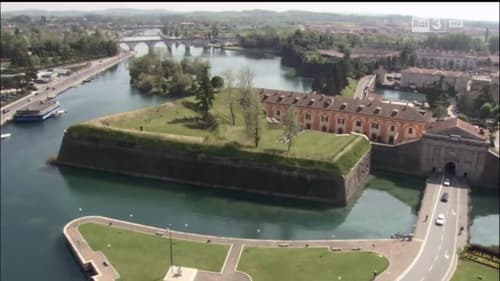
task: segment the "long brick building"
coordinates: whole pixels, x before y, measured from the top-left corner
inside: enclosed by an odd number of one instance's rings
[[[338,133],[338,134],[354,132],[365,134],[373,141],[390,144],[395,144],[422,137],[430,117],[425,111],[420,111],[408,105],[387,103],[377,100],[362,100],[339,96],[334,97],[310,93],[290,92],[268,89],[258,89],[258,93],[266,111],[267,116],[281,121],[286,115],[287,109],[294,104],[298,112],[299,123],[303,128]]]

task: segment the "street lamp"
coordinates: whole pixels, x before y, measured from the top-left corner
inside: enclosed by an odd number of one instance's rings
[[[171,224],[169,224],[167,228],[169,235],[170,252],[170,264],[172,268],[173,271],[173,269],[174,264],[173,261],[174,261],[173,256],[173,249],[171,233]]]

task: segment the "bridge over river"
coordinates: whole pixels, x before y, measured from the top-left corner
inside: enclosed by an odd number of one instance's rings
[[[176,37],[171,37],[161,34],[157,36],[145,36],[125,37],[121,38],[116,42],[119,44],[124,44],[128,46],[130,50],[133,50],[137,44],[144,43],[147,45],[149,50],[151,50],[159,43],[163,43],[167,48],[170,53],[172,53],[172,48],[171,48],[173,44],[184,44],[186,47],[186,51],[189,52],[189,46],[197,46],[207,48],[211,46],[218,45],[222,47],[228,45],[235,45],[239,46],[240,42],[240,37],[222,37],[202,38],[194,37],[190,38]]]

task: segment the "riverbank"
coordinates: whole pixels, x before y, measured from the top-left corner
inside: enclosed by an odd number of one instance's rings
[[[84,81],[102,72],[135,55],[135,51],[131,52],[121,52],[118,56],[91,61],[88,67],[75,72],[69,76],[65,76],[47,84],[40,84],[39,87],[43,87],[36,92],[25,96],[1,108],[2,111],[0,125],[4,125],[6,122],[10,121],[17,110],[25,106],[29,103],[36,103],[49,97],[50,96],[56,96],[61,94],[70,88],[75,87],[82,83]],[[8,112],[3,113],[4,109]]]

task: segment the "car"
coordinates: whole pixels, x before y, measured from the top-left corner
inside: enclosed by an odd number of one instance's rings
[[[443,183],[444,186],[450,186],[451,184],[451,182],[449,178],[445,178],[444,182]]]
[[[447,193],[443,193],[442,197],[441,198],[441,202],[448,202],[449,194]]]
[[[444,214],[439,214],[437,218],[435,223],[437,224],[435,225],[444,225],[445,219]]]

